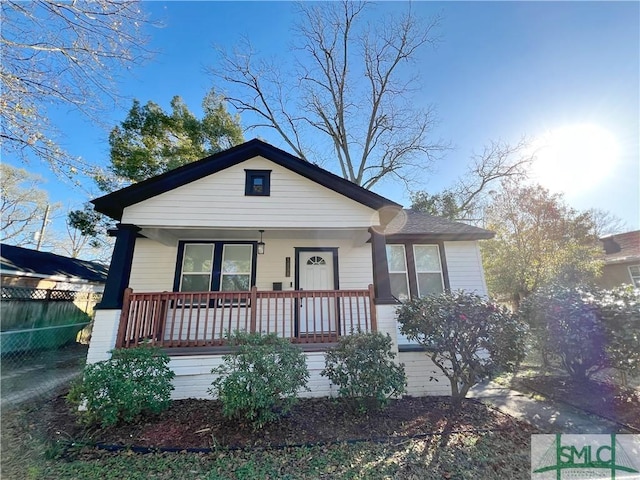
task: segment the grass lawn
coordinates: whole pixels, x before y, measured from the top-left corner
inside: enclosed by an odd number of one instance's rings
[[[526,425],[475,404],[462,405],[461,409],[471,409],[473,414],[457,413],[455,423],[445,422],[452,427],[436,430],[432,412],[425,412],[423,427],[440,433],[416,435],[412,438],[386,430],[381,441],[329,441],[321,445],[278,448],[259,447],[238,449],[219,446],[210,453],[161,453],[139,454],[127,450],[111,452],[90,447],[67,446],[64,440],[100,439],[101,432],[95,428],[71,435],[51,420],[60,415],[60,404],[53,400],[2,412],[2,479],[304,479],[328,478],[345,479],[530,479],[530,435],[535,431]],[[476,431],[468,431],[473,418],[477,423]],[[496,427],[487,428],[487,418],[496,418],[490,423]],[[455,434],[464,425],[467,431]],[[375,432],[368,431],[369,438],[374,438]],[[368,423],[378,425],[376,418]],[[391,426],[387,417],[386,426]]]

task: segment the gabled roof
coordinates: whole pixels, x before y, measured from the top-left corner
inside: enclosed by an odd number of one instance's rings
[[[42,277],[62,277],[66,280],[72,281],[85,280],[90,282],[105,283],[108,271],[108,267],[99,263],[81,260],[11,245],[0,244],[0,269],[3,274],[30,275]]]
[[[404,215],[399,215],[388,224],[385,230],[386,239],[408,239],[429,236],[435,239],[450,240],[465,240],[488,239],[493,238],[494,233],[488,230],[463,223],[454,221],[441,217],[435,216],[422,212],[409,209],[404,209]]]
[[[122,189],[96,199],[92,200],[96,210],[118,221],[122,218],[124,208],[161,194],[255,157],[260,156],[364,205],[377,210],[385,206],[401,207],[397,203],[363,188],[328,171],[257,139],[254,139],[242,144]]]
[[[640,261],[640,230],[611,235],[600,239],[603,243],[605,251],[604,260],[606,264],[612,264],[633,261]]]

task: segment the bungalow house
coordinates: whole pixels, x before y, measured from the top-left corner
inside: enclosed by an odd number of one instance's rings
[[[604,264],[601,277],[598,279],[600,285],[604,288],[610,289],[625,284],[630,284],[640,289],[640,230],[611,235],[599,239],[603,244],[604,251],[603,258]]]
[[[133,347],[146,340],[166,350],[176,375],[174,398],[205,397],[212,381],[211,369],[221,363],[226,333],[238,329],[274,333],[299,345],[305,353],[311,375],[309,396],[324,396],[333,394],[329,380],[319,375],[324,366],[324,351],[341,337],[359,330],[388,332],[407,370],[410,395],[450,394],[448,380],[432,381],[436,370],[424,354],[399,334],[396,319],[397,299],[454,289],[487,293],[477,241],[493,236],[486,230],[403,209],[400,205],[261,141],[256,139],[94,200],[95,209],[120,222],[114,232],[116,242],[103,298],[97,312],[87,362],[105,360],[113,347]]]

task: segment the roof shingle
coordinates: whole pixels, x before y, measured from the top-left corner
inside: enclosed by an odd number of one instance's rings
[[[441,217],[435,216],[422,212],[409,209],[404,209],[402,213],[392,220],[385,229],[385,236],[419,236],[430,235],[447,239],[488,239],[493,237],[494,233],[488,230],[463,223],[454,221]]]
[[[58,255],[48,252],[44,252],[11,245],[0,244],[0,268],[6,273],[13,271],[21,273],[65,277],[71,279],[83,279],[92,282],[102,283],[106,282],[108,267],[99,263],[81,260]]]

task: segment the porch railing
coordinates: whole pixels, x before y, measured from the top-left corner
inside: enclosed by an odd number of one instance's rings
[[[135,293],[130,289],[125,290],[123,305],[116,343],[117,347],[134,347],[144,342],[164,348],[183,347],[210,347],[223,346],[229,333],[238,330],[253,332],[274,333],[295,343],[308,344],[329,343],[337,341],[339,337],[359,331],[368,332],[377,330],[373,289],[371,284],[367,290],[334,290],[258,291],[254,286],[250,291],[234,292],[177,292]]]

